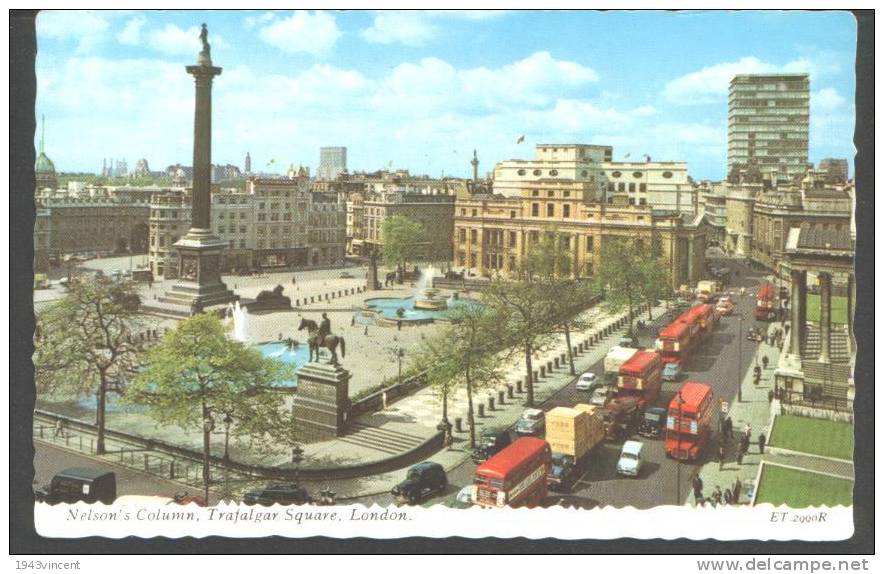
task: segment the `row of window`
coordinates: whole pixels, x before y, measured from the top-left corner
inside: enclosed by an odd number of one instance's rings
[[[515,231],[509,231],[505,234],[503,230],[486,229],[483,234],[483,241],[488,245],[504,245],[504,237],[508,237],[507,247],[517,247],[518,233]],[[470,243],[474,245],[478,244],[478,230],[470,228],[469,233]],[[560,236],[563,248],[567,249],[571,249],[571,236],[567,235]],[[461,228],[458,231],[458,238],[460,243],[466,243],[467,239],[467,229]],[[593,251],[594,247],[594,236],[586,236],[586,251]],[[539,231],[533,230],[528,232],[529,241],[535,242],[539,241]]]

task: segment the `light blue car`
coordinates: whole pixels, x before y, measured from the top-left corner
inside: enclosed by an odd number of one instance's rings
[[[681,374],[681,368],[679,363],[667,363],[663,370],[662,377],[664,381],[669,382],[674,382],[678,380]]]

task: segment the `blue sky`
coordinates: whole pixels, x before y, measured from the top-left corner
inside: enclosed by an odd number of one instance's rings
[[[469,176],[472,150],[477,148],[483,173],[500,160],[532,157],[534,143],[591,143],[613,145],[615,159],[650,154],[654,160],[685,160],[695,179],[723,179],[726,168],[727,84],[735,73],[807,72],[811,74],[811,162],[827,157],[853,157],[855,23],[852,14],[839,12],[648,12],[338,11],[86,11],[41,13],[37,21],[37,113],[47,118],[46,150],[60,171],[99,171],[104,157],[126,158],[131,168],[143,156],[155,171],[173,163],[192,163],[193,83],[183,66],[194,63],[199,50],[198,25],[207,22],[214,63],[225,69],[214,86],[213,161],[242,166],[246,151],[251,152],[254,168],[277,172],[289,164],[317,166],[320,146],[347,145],[349,169],[406,168],[417,174]]]

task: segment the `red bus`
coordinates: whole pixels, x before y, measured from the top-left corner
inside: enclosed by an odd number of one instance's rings
[[[700,338],[704,337],[711,333],[717,321],[718,317],[712,305],[707,303],[696,306],[689,310],[690,321],[696,323],[699,328]]]
[[[473,486],[472,499],[474,504],[484,507],[532,507],[540,505],[547,495],[547,475],[551,467],[551,449],[546,441],[533,437],[524,437],[517,440],[482,464],[477,468]]]
[[[684,312],[671,323],[661,330],[655,345],[657,350],[661,353],[664,363],[681,363],[690,353],[699,340],[698,335],[700,327],[694,315],[694,307]]]
[[[705,449],[711,437],[713,420],[715,412],[712,388],[707,384],[690,381],[683,384],[679,391],[670,402],[667,419],[665,449],[667,456],[683,460],[697,460]]]
[[[775,318],[775,303],[774,305],[775,295],[774,286],[769,282],[764,282],[757,292],[755,315],[756,320],[771,320]]]
[[[639,399],[639,408],[643,409],[655,402],[659,394],[662,382],[663,361],[659,352],[648,350],[637,353],[620,367],[618,379],[616,398],[635,397]]]

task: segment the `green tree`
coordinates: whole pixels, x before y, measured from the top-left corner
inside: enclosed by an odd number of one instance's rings
[[[555,227],[550,227],[540,232],[539,240],[531,243],[528,247],[523,266],[522,276],[529,280],[539,277],[549,280],[570,277],[574,264],[570,249],[566,246],[570,240],[570,235],[559,232]]]
[[[447,420],[447,402],[451,393],[463,384],[467,394],[467,419],[470,435],[469,448],[475,448],[476,432],[473,400],[476,391],[502,382],[503,378],[498,366],[500,361],[496,354],[499,349],[497,321],[491,309],[477,305],[466,305],[450,311],[451,322],[442,330],[423,342],[419,350],[417,364],[427,369],[428,383],[438,390],[443,399],[443,419]]]
[[[408,263],[415,260],[421,252],[422,246],[425,240],[425,230],[421,224],[401,215],[396,215],[385,219],[382,226],[383,248],[383,254],[384,262],[389,266],[395,266],[397,270],[399,283],[403,283],[403,275]]]
[[[542,345],[551,339],[555,331],[554,327],[558,323],[555,303],[550,296],[551,282],[545,279],[530,281],[510,281],[502,279],[493,279],[484,294],[484,301],[490,305],[496,317],[496,337],[512,350],[524,351],[526,375],[526,406],[530,407],[534,406],[534,387],[532,354]]]
[[[633,310],[640,305],[648,304],[652,305],[666,293],[668,282],[668,272],[658,258],[648,253],[644,246],[632,239],[622,238],[605,239],[602,246],[601,263],[595,278],[597,288],[605,293],[605,306],[612,311],[628,310],[630,318],[629,333],[633,333],[632,320]]]
[[[203,473],[205,496],[208,502],[210,482],[210,434],[228,416],[233,422],[229,428],[233,437],[248,439],[250,445],[259,448],[272,444],[295,445],[297,440],[294,422],[284,407],[284,396],[274,388],[295,375],[287,365],[262,355],[259,350],[228,338],[220,320],[213,315],[198,314],[181,322],[163,337],[162,342],[147,353],[145,367],[129,387],[125,399],[129,403],[147,406],[152,416],[161,423],[174,424],[186,429],[201,429],[203,433]]]
[[[68,294],[38,314],[34,361],[38,393],[74,395],[94,394],[96,398],[97,454],[105,454],[106,405],[109,393],[122,394],[138,363],[142,345],[136,335],[143,325],[139,315],[140,300],[133,283],[113,281],[105,278],[80,278],[70,282]]]

